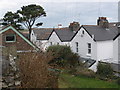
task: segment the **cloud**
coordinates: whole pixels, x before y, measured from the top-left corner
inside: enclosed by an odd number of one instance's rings
[[[113,21],[117,21],[117,2],[115,2],[109,3],[111,0],[106,0],[104,1],[109,1],[109,2],[99,3],[104,0],[102,0],[91,0],[96,2],[88,2],[88,0],[1,0],[0,3],[0,11],[1,11],[0,15],[1,19],[7,11],[11,11],[15,12],[16,10],[20,9],[20,7],[30,4],[37,4],[42,6],[45,10],[47,14],[47,17],[38,19],[38,22],[43,22],[43,27],[53,27],[60,23],[64,26],[68,26],[70,22],[74,21],[78,21],[82,24],[96,24],[96,19],[100,16],[107,16],[109,18],[113,18],[108,20]],[[113,0],[112,1],[119,1],[117,0]]]

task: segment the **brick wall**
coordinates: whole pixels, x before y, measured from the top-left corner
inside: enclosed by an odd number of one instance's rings
[[[2,42],[3,46],[10,47],[8,46],[13,46],[17,47],[17,50],[29,50],[34,48],[30,45],[23,39],[17,34],[16,34],[17,33],[10,29],[2,33]],[[6,35],[8,35],[9,34],[15,34],[16,35],[16,42],[6,42],[5,39]]]

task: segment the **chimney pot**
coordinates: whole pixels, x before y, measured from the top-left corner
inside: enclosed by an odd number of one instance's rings
[[[109,27],[109,23],[106,17],[99,17],[99,19],[97,21],[97,25],[98,25],[104,28],[108,28]]]

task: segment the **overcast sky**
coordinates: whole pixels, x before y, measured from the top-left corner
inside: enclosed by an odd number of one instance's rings
[[[41,27],[57,27],[58,24],[62,24],[64,26],[68,26],[70,22],[77,21],[81,24],[96,24],[96,19],[100,16],[106,16],[110,22],[116,22],[118,19],[118,1],[120,0],[0,0],[0,18],[2,18],[7,11],[11,11],[14,12],[19,9],[20,9],[20,7],[31,4],[35,4],[40,5],[44,8],[47,14],[47,16],[38,20],[38,22],[42,21],[43,22],[43,26]]]

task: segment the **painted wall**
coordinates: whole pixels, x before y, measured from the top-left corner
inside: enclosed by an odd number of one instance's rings
[[[52,42],[52,45],[58,45],[56,44],[62,45],[63,45],[63,44],[55,32],[54,31],[49,39],[49,45],[51,45],[50,42]]]
[[[37,39],[35,33],[32,31],[34,30],[31,31],[30,40],[35,44]]]
[[[73,51],[74,52],[78,53],[81,57],[95,59],[96,61],[97,57],[97,52],[96,43],[89,35],[84,29],[85,28],[81,28],[71,42],[71,47]],[[88,54],[88,43],[91,43],[91,54]],[[76,42],[78,42],[78,52],[76,52]],[[84,31],[84,35],[82,35],[82,31]]]
[[[120,35],[118,38],[118,62],[120,65]]]
[[[110,41],[97,41],[97,58],[99,61],[108,62],[112,62],[113,58],[113,40],[108,40]]]
[[[113,43],[113,63],[118,63],[118,38],[116,38]],[[119,36],[119,38],[120,38],[120,37]]]

